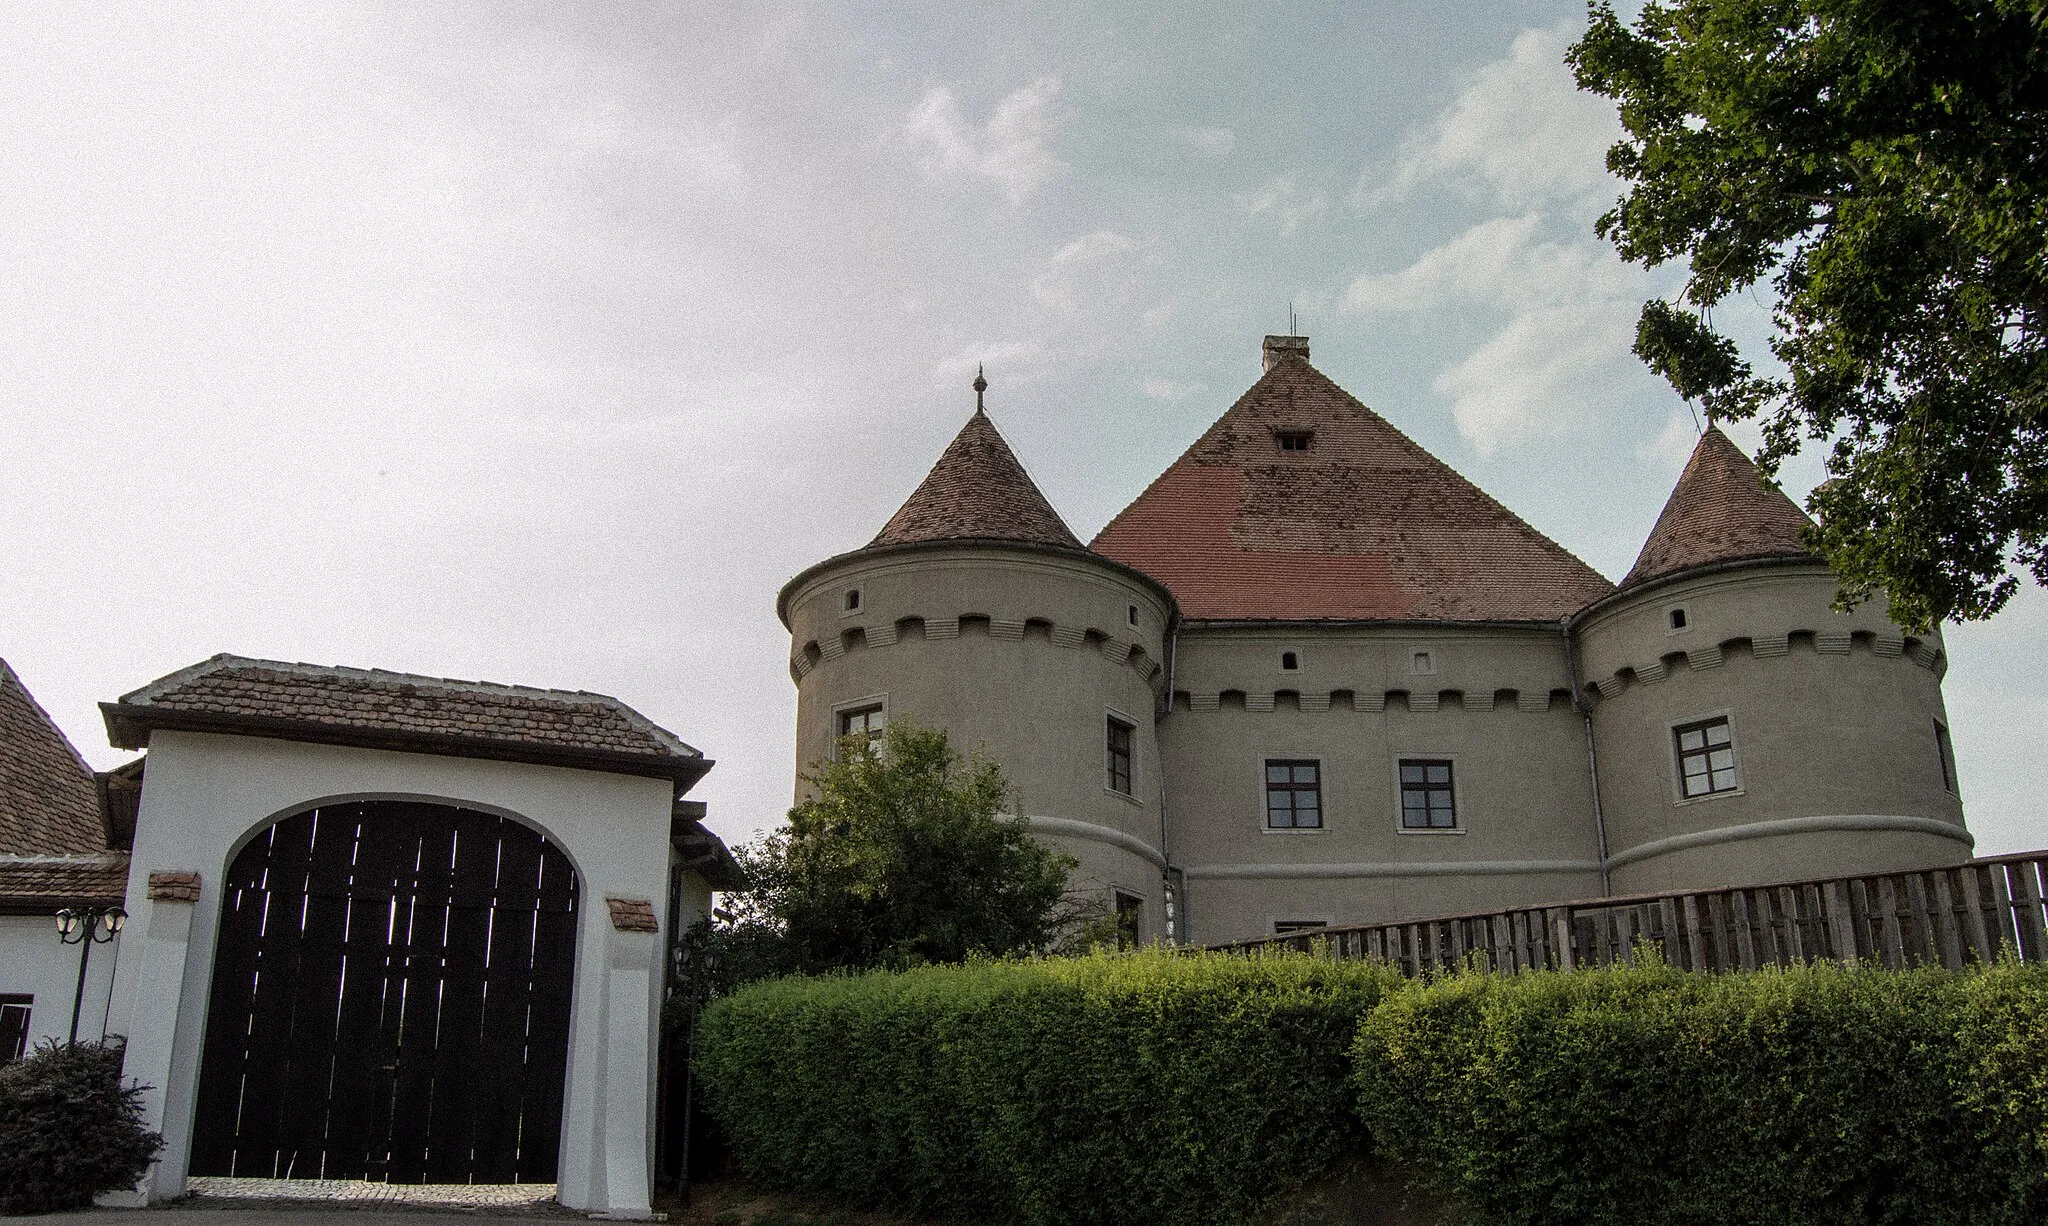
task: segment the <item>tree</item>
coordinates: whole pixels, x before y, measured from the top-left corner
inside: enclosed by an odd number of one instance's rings
[[[1031,837],[1023,824],[1004,815],[1013,791],[998,763],[977,755],[963,758],[943,732],[894,722],[878,744],[852,738],[842,741],[837,759],[817,764],[805,778],[812,795],[789,812],[790,826],[739,852],[754,887],[729,901],[733,921],[712,935],[725,979],[742,980],[765,974],[964,961],[969,955],[1034,951],[1052,943],[1070,918],[1062,899],[1074,860]]]
[[[1606,160],[1628,191],[1596,227],[1626,259],[1649,267],[1683,257],[1691,268],[1678,301],[1645,304],[1634,351],[1684,396],[1718,419],[1764,418],[1766,474],[1809,440],[1831,440],[1826,481],[1807,502],[1821,523],[1808,540],[1838,571],[1845,606],[1884,592],[1894,618],[1907,628],[1993,615],[2016,589],[2021,568],[2048,582],[2048,89],[2048,0],[1650,0],[1631,30],[1604,1],[1591,6],[1589,30],[1568,55],[1581,87],[1617,101],[1625,134]],[[1713,307],[1767,279],[1775,294],[1771,348],[1788,373],[1765,376],[1713,322]]]

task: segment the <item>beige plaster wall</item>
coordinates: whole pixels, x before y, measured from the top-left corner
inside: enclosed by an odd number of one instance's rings
[[[798,772],[833,752],[837,710],[882,701],[889,717],[944,728],[959,748],[983,750],[1000,762],[1018,788],[1021,812],[1039,832],[1078,858],[1074,887],[1105,902],[1115,889],[1145,900],[1145,939],[1164,934],[1159,760],[1152,724],[1165,679],[1163,636],[1171,608],[1153,586],[1078,555],[996,547],[955,547],[852,555],[806,578],[787,598],[798,692]],[[1107,788],[1106,720],[1113,713],[1133,725],[1132,793],[1126,797]],[[846,610],[846,592],[860,589],[860,610]]]
[[[1178,637],[1176,689],[1183,692],[1159,732],[1169,783],[1170,854],[1186,872],[1189,939],[1205,943],[1267,935],[1275,920],[1323,919],[1333,923],[1361,923],[1599,893],[1597,851],[1582,718],[1570,707],[1563,637],[1558,627],[1468,628],[1190,627]],[[1263,767],[1268,758],[1314,758],[1322,765],[1324,827],[1318,831],[1272,831],[1265,826]],[[1411,832],[1400,827],[1396,763],[1409,757],[1452,760],[1459,833]],[[1284,651],[1296,653],[1296,670],[1282,669]],[[1428,651],[1426,674],[1415,653]]]
[[[1584,675],[1591,689],[1613,889],[1622,893],[1911,869],[1960,862],[1970,854],[1960,797],[1944,786],[1934,729],[1947,723],[1939,686],[1944,660],[1938,635],[1906,636],[1888,621],[1879,602],[1842,615],[1830,609],[1836,581],[1817,564],[1742,567],[1665,585],[1599,610],[1579,626]],[[1672,728],[1719,714],[1730,718],[1740,784],[1737,792],[1686,799],[1680,794]],[[1669,619],[1673,607],[1685,608],[1687,627],[1674,632]]]

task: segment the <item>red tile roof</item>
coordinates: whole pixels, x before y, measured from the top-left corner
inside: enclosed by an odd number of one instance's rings
[[[1640,554],[1622,586],[1626,587],[1707,564],[1753,558],[1806,556],[1800,533],[1812,522],[1779,488],[1766,484],[1754,463],[1716,427],[1710,427],[1699,441]]]
[[[0,913],[51,911],[67,905],[113,904],[124,900],[130,860],[127,852],[104,852],[95,856],[45,858],[0,856]]]
[[[369,670],[278,662],[221,655],[147,685],[102,708],[115,744],[141,748],[154,728],[186,728],[426,750],[430,752],[536,761],[600,758],[631,774],[635,760],[646,764],[642,773],[696,777],[709,765],[697,751],[615,698],[594,693],[536,689]]]
[[[1011,540],[1078,548],[1082,546],[1028,475],[986,413],[977,409],[914,492],[870,543],[870,547],[956,539]]]
[[[1409,619],[1464,621],[1556,620],[1611,592],[1614,587],[1582,561],[1538,532],[1299,358],[1283,357],[1173,465],[1098,534],[1090,548],[1165,582],[1190,619]],[[1312,435],[1308,450],[1282,451],[1278,435],[1289,431]]]
[[[106,833],[93,772],[4,660],[0,660],[0,854],[37,856],[90,855],[106,851]]]

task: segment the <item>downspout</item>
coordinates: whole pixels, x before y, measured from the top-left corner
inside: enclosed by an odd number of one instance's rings
[[[1159,762],[1159,849],[1163,861],[1162,878],[1172,909],[1168,924],[1168,941],[1177,943],[1186,931],[1186,903],[1184,879],[1176,883],[1176,873],[1171,860],[1169,841],[1167,776],[1163,753]],[[1168,664],[1165,709],[1155,714],[1155,753],[1159,744],[1158,727],[1172,711],[1175,700],[1178,618],[1168,625]]]
[[[1612,892],[1608,869],[1608,840],[1605,828],[1597,759],[1597,751],[1589,705],[1585,700],[1579,677],[1575,654],[1573,617],[1568,614],[1560,623],[1567,662],[1573,707],[1581,714],[1588,762],[1594,821],[1596,833],[1602,896],[1611,896]]]

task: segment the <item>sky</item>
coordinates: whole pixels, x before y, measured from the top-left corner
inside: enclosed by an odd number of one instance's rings
[[[94,766],[116,765],[95,705],[217,652],[613,693],[718,760],[696,791],[729,841],[777,824],[794,788],[794,692],[775,591],[808,564],[867,542],[971,413],[975,365],[987,363],[990,412],[1054,505],[1086,540],[1258,378],[1260,338],[1297,320],[1322,371],[1612,579],[1625,574],[1697,436],[1691,411],[1627,352],[1641,301],[1673,292],[1681,272],[1622,265],[1592,229],[1618,192],[1601,159],[1618,132],[1609,103],[1575,91],[1560,58],[1585,19],[1579,1],[1220,3],[410,5],[335,1],[323,4],[0,4],[0,642],[4,655]],[[1981,854],[2046,847],[2048,598],[2030,586],[1992,623],[1949,628],[1946,692],[1967,810]],[[1806,456],[1784,473],[1796,497],[1820,476]]]

